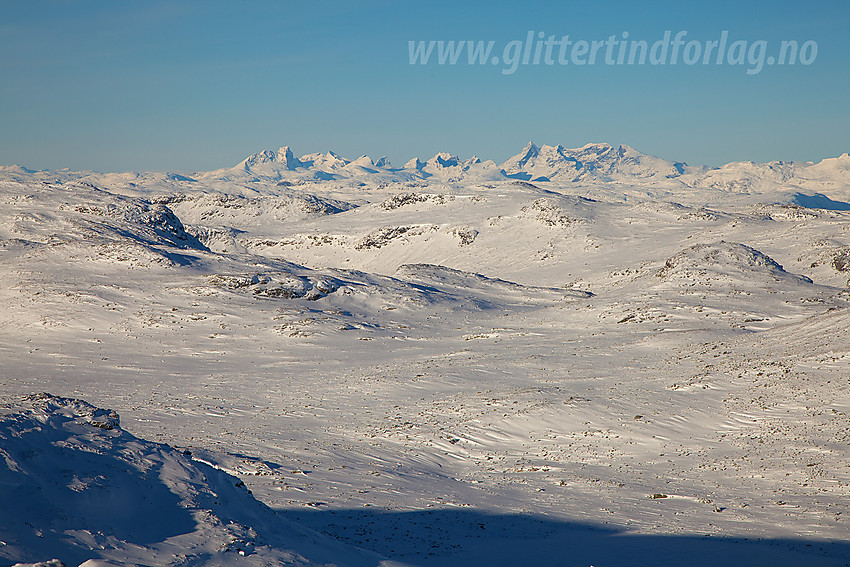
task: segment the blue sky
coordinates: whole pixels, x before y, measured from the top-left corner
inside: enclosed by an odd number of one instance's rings
[[[500,161],[518,152],[527,141],[576,147],[592,141],[628,144],[643,152],[695,164],[719,165],[732,160],[817,160],[850,151],[850,3],[845,1],[799,2],[571,2],[420,2],[382,1],[238,2],[192,1],[143,2],[30,0],[0,4],[0,164],[16,163],[37,169],[154,170],[203,170],[232,165],[254,151],[290,144],[296,154],[332,150],[346,157],[388,155],[396,166],[415,156],[426,158],[439,151]],[[765,66],[758,74],[747,74],[748,65],[604,65],[526,65],[507,76],[500,65],[409,64],[408,41],[451,40],[495,41],[495,55],[511,40],[524,40],[529,31],[591,42],[627,32],[630,39],[656,42],[666,30],[687,32],[686,40],[715,41],[725,29],[731,40],[767,41],[766,54],[776,53],[781,40],[816,41],[817,57],[808,65]]]

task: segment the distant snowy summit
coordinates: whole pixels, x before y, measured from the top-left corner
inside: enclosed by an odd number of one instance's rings
[[[350,160],[331,151],[297,156],[289,146],[261,151],[249,156],[234,166],[211,171],[183,174],[156,172],[95,173],[65,170],[35,171],[16,165],[0,166],[0,181],[60,183],[70,181],[81,181],[99,186],[119,188],[128,192],[157,191],[215,190],[249,194],[265,194],[283,187],[336,181],[347,186],[379,186],[397,183],[414,184],[446,183],[451,184],[495,184],[514,181],[548,184],[553,187],[572,184],[599,186],[621,191],[626,187],[653,195],[681,195],[684,190],[691,198],[698,193],[704,203],[733,194],[740,196],[766,196],[767,201],[838,210],[850,210],[850,153],[817,162],[733,162],[719,167],[693,166],[642,153],[627,145],[613,146],[607,143],[591,143],[572,149],[529,142],[521,151],[500,164],[474,156],[466,159],[443,151],[424,161],[416,157],[395,168],[385,156],[375,160],[365,155]]]
[[[600,179],[607,181],[620,177],[651,178],[663,178],[667,179],[681,176],[685,171],[700,172],[706,168],[692,168],[681,162],[672,162],[641,153],[626,145],[621,145],[616,148],[606,143],[592,143],[576,149],[567,149],[560,145],[538,147],[530,141],[521,152],[502,163],[500,169],[505,176],[530,181],[576,181]]]
[[[561,146],[537,145],[530,141],[521,151],[500,164],[474,156],[465,160],[443,151],[424,161],[417,157],[409,160],[402,167],[393,167],[385,156],[376,161],[365,155],[353,160],[344,158],[332,152],[309,154],[296,158],[289,145],[276,150],[265,150],[249,156],[234,167],[205,174],[216,177],[249,176],[259,179],[284,180],[338,180],[351,179],[384,182],[420,180],[459,181],[502,181],[509,179],[532,182],[577,183],[612,183],[716,189],[735,192],[756,192],[784,186],[794,187],[798,183],[833,189],[850,187],[850,157],[847,153],[817,163],[776,161],[767,163],[733,162],[720,167],[694,166],[642,153],[627,145],[613,146],[607,143],[591,143],[572,149]]]
[[[261,177],[298,178],[314,178],[318,180],[346,179],[366,176],[383,181],[421,179],[434,177],[458,180],[469,175],[492,173],[491,177],[500,176],[495,163],[491,161],[483,163],[476,157],[464,160],[447,153],[439,153],[430,159],[424,162],[416,158],[410,160],[400,168],[392,167],[388,158],[384,156],[376,160],[365,155],[353,160],[344,158],[333,152],[306,154],[297,159],[288,145],[276,150],[264,150],[249,156],[232,168],[213,172],[220,175],[245,173]]]
[[[592,143],[576,149],[568,149],[561,146],[538,146],[530,141],[521,152],[498,165],[492,160],[483,161],[475,156],[465,159],[442,151],[424,162],[415,157],[399,168],[393,168],[386,156],[374,161],[365,155],[353,160],[345,159],[333,152],[309,154],[296,158],[288,145],[276,150],[265,150],[251,155],[229,170],[219,170],[263,176],[289,177],[286,172],[301,173],[325,180],[355,177],[366,174],[405,180],[434,178],[458,181],[465,178],[514,179],[529,181],[571,181],[594,180],[609,181],[618,176],[627,176],[641,178],[670,178],[680,176],[686,171],[702,171],[706,168],[692,168],[680,162],[672,162],[644,154],[624,145],[616,147],[606,143]]]

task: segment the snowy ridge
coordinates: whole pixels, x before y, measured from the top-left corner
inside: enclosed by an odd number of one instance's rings
[[[40,394],[0,406],[0,456],[4,457],[0,466],[0,531],[0,556],[8,561],[37,561],[54,557],[71,566],[94,560],[117,564],[171,565],[180,564],[209,565],[321,565],[331,560],[353,565],[391,564],[371,554],[342,545],[290,523],[253,498],[243,481],[193,459],[191,453],[137,438],[120,427],[118,414],[75,399]]]
[[[543,146],[539,148],[531,142],[522,151],[499,166],[506,176],[519,179],[534,181],[566,181],[573,182],[599,180],[606,181],[632,179],[640,181],[654,178],[667,179],[679,177],[686,172],[697,172],[704,168],[693,168],[678,162],[671,162],[641,153],[623,144],[616,148],[606,143],[589,144],[577,149],[567,149],[561,146]]]

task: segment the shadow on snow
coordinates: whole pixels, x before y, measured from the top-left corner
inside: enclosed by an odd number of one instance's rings
[[[468,509],[446,509],[397,512],[381,510],[291,510],[277,510],[279,515],[352,545],[373,551],[392,559],[412,564],[451,566],[485,565],[492,566],[538,565],[595,567],[680,565],[697,566],[827,566],[850,565],[850,543],[799,538],[763,539],[692,535],[628,534],[621,528],[562,521],[531,515],[495,515]]]

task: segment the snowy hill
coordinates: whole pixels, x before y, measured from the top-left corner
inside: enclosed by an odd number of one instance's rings
[[[366,566],[391,565],[375,555],[342,545],[290,522],[254,499],[242,481],[193,457],[191,452],[139,439],[121,428],[118,414],[75,399],[40,394],[0,405],[0,454],[4,458],[0,470],[0,541],[0,557],[8,562],[58,559],[70,566],[97,559],[111,564],[178,565],[323,565],[331,562]]]

